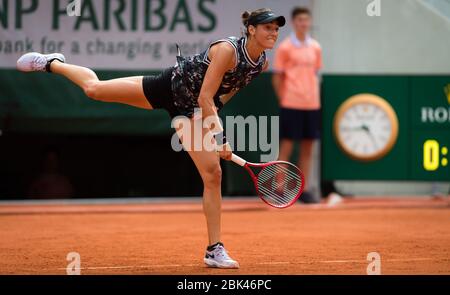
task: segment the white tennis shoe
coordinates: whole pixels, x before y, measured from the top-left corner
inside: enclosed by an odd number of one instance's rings
[[[225,249],[223,244],[219,242],[211,248],[212,247],[208,247],[206,251],[206,254],[204,259],[204,263],[209,267],[218,268],[222,268],[235,269],[239,268],[239,263],[230,257]]]
[[[65,58],[63,54],[59,53],[46,54],[46,55],[36,52],[32,52],[22,55],[17,61],[17,70],[24,72],[33,72],[37,71],[42,72],[50,72],[50,66],[49,68],[50,63],[56,59],[64,63],[65,62]]]

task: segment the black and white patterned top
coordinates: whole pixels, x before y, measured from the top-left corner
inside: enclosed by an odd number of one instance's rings
[[[209,49],[213,45],[222,42],[226,42],[233,46],[235,50],[236,60],[236,66],[231,70],[226,72],[218,90],[214,97],[214,102],[220,111],[223,106],[219,96],[240,90],[248,84],[262,72],[266,59],[266,55],[264,51],[261,55],[256,63],[250,57],[246,48],[247,38],[228,37],[228,38],[215,41],[202,53],[189,57],[177,56],[177,62],[172,73],[172,89],[174,104],[181,115],[192,117],[195,108],[198,108],[198,99],[204,78],[208,67],[210,63],[208,56]]]

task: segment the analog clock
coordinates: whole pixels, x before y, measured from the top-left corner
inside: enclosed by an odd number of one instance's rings
[[[398,120],[395,111],[387,101],[380,97],[372,94],[358,94],[347,99],[338,109],[334,118],[334,134],[339,147],[349,156],[354,159],[362,161],[373,161],[381,158],[387,154],[392,148],[397,140],[398,132]]]

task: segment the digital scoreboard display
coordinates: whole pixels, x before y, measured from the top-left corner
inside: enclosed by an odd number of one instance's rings
[[[323,102],[322,174],[325,180],[403,180],[450,181],[450,76],[396,76],[326,75],[323,80],[322,94]]]
[[[411,175],[413,179],[428,180],[450,180],[449,150],[450,146],[450,77],[410,77],[411,87],[411,109],[412,113],[411,134],[411,142],[412,146],[411,157],[412,168]]]

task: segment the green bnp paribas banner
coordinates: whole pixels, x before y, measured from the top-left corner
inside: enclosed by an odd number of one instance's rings
[[[310,0],[261,1],[247,0],[236,1],[218,0],[70,0],[0,0],[0,68],[13,68],[18,55],[26,51],[52,52],[56,51],[64,53],[70,62],[99,69],[124,69],[143,70],[164,68],[175,63],[176,43],[180,44],[183,54],[190,55],[205,49],[212,40],[241,34],[241,15],[243,11],[265,7],[269,7],[281,14],[288,14],[295,5],[309,5]]]

